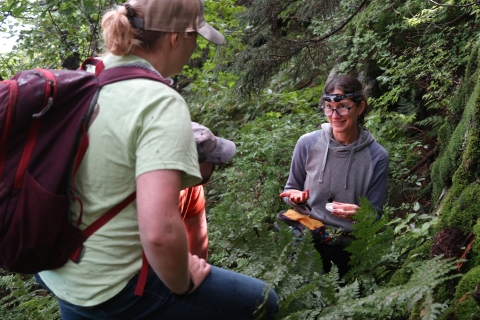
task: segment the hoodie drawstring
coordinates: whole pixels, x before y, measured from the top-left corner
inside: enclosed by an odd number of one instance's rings
[[[330,139],[328,141],[326,150],[325,155],[323,161],[322,169],[321,169],[319,181],[321,183],[323,183],[323,180],[326,164],[329,151]]]
[[[347,165],[347,169],[345,179],[345,184],[344,189],[348,189],[347,188],[348,177],[351,165],[352,156],[354,153],[355,148],[352,148],[350,154],[349,159]]]

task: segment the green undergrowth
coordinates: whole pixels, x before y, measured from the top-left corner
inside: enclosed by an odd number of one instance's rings
[[[46,320],[55,320],[60,319],[60,313],[57,301],[53,296],[39,286],[31,275],[11,274],[0,269],[0,318],[12,320],[29,320],[33,319]]]

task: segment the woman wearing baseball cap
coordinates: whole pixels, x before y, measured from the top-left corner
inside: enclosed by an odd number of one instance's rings
[[[251,319],[258,306],[263,305],[269,318],[278,311],[278,297],[263,281],[211,266],[203,259],[189,253],[186,233],[179,210],[179,190],[201,183],[196,144],[192,131],[189,110],[183,98],[165,83],[147,79],[132,79],[113,83],[101,88],[88,133],[90,143],[86,154],[75,176],[75,195],[82,200],[71,203],[71,221],[77,221],[80,229],[84,229],[136,192],[136,200],[130,202],[115,217],[92,234],[85,243],[78,262],[69,261],[59,269],[44,271],[35,276],[38,282],[55,294],[59,301],[62,319]],[[181,72],[195,49],[197,33],[214,44],[222,44],[225,38],[205,21],[203,0],[132,0],[103,15],[102,21],[103,33],[108,53],[100,58],[105,69],[127,66],[132,66],[149,70],[165,79]]]

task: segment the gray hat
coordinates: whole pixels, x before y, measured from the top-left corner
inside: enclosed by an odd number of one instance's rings
[[[199,124],[193,121],[191,124],[194,135],[195,140],[196,140],[199,162],[222,163],[230,161],[233,157],[235,155],[236,149],[235,143],[229,140],[217,137],[206,127]]]

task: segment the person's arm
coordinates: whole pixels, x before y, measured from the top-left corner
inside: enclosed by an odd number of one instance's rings
[[[289,176],[283,193],[287,192],[291,190],[294,192],[297,191],[304,191],[304,184],[306,176],[305,164],[308,153],[308,147],[305,143],[305,136],[302,136],[297,142],[295,146],[293,154],[291,163]],[[287,204],[295,206],[295,202],[290,202],[290,194],[283,196],[281,196]]]
[[[377,212],[377,219],[380,219],[383,213],[383,206],[385,202],[387,188],[389,165],[389,156],[385,149],[377,143],[368,148],[371,149],[372,159],[373,173],[372,178],[369,185],[366,197],[375,209]]]
[[[188,237],[188,245],[190,253],[199,257],[206,260],[208,259],[208,234],[206,216],[206,212],[204,208],[199,214],[193,217],[184,219],[184,222]]]
[[[305,167],[307,158],[310,150],[318,139],[319,132],[315,132],[304,135],[298,139],[293,152],[289,176],[284,190],[280,195],[287,204],[299,210],[305,210],[309,211],[309,209],[304,206],[309,197],[309,190],[304,190],[304,185],[306,177],[306,171]]]
[[[200,259],[189,257],[186,232],[180,214],[178,204],[182,172],[177,170],[157,170],[141,174],[137,179],[137,207],[140,237],[145,254],[152,268],[166,286],[175,293],[182,294],[188,290],[191,276],[197,288],[210,271],[210,266]]]

